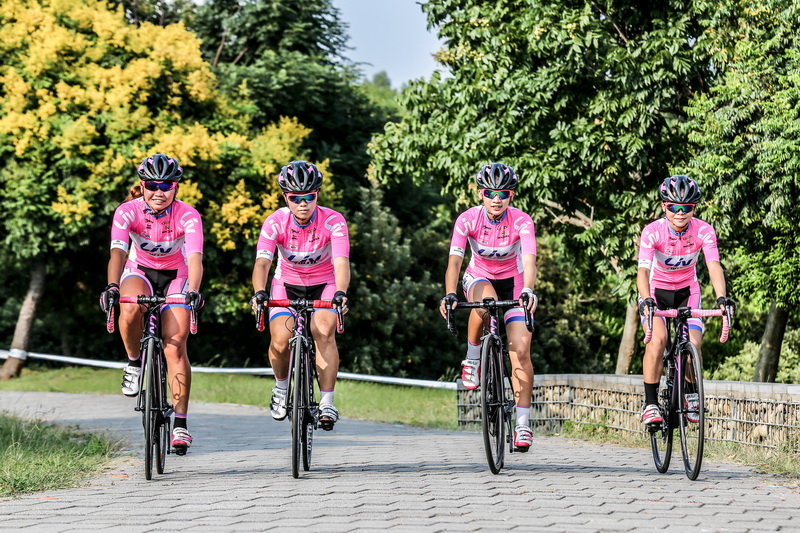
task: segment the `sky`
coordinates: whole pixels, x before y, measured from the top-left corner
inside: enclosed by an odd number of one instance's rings
[[[348,44],[351,48],[345,55],[354,62],[363,63],[360,67],[366,78],[371,79],[374,74],[381,71],[386,71],[393,87],[397,89],[410,80],[422,77],[428,78],[434,70],[438,68],[432,56],[440,47],[437,36],[427,31],[427,20],[416,0],[332,0],[333,6],[339,9],[342,21],[348,25],[347,32],[349,36]]]

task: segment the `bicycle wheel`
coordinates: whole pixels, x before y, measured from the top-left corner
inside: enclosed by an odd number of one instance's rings
[[[689,341],[681,354],[681,373],[678,377],[679,424],[681,447],[686,475],[691,480],[695,480],[698,476],[701,468],[704,445],[705,421],[705,411],[703,381],[702,376],[702,363],[699,352],[694,344]],[[696,401],[690,401],[695,393],[697,396]]]
[[[311,376],[310,362],[307,361],[305,366],[306,370],[303,375],[304,379],[303,388],[305,392],[303,400],[305,417],[303,425],[302,442],[302,448],[303,468],[306,472],[310,469],[312,448],[313,444],[313,434],[315,426],[315,418],[311,414],[314,408],[314,382]]]
[[[504,458],[505,433],[506,429],[504,411],[504,393],[503,372],[501,363],[499,345],[495,336],[487,336],[484,340],[481,352],[481,364],[480,373],[482,429],[486,456],[491,472],[497,474],[503,466]]]
[[[300,465],[304,454],[303,449],[304,445],[302,436],[304,431],[305,419],[304,391],[306,390],[303,384],[303,378],[305,371],[306,349],[302,340],[298,339],[294,344],[292,357],[293,359],[292,379],[293,383],[292,426],[292,474],[295,479],[299,477]]]
[[[151,338],[147,343],[143,370],[145,374],[142,381],[143,389],[139,392],[144,395],[144,411],[145,457],[145,476],[147,480],[152,479],[152,471],[154,452],[156,445],[156,420],[157,412],[155,408],[156,400],[155,366],[154,361],[155,341]]]
[[[165,466],[166,456],[169,450],[170,442],[170,418],[168,414],[167,389],[165,363],[161,352],[156,359],[157,363],[158,375],[157,381],[159,385],[157,390],[158,394],[157,430],[155,431],[156,467],[157,474],[163,474]]]
[[[648,427],[654,462],[658,472],[663,473],[667,472],[671,460],[674,430],[672,411],[672,400],[673,392],[674,370],[673,366],[665,362],[661,382],[659,393],[659,406],[664,420],[661,424]]]

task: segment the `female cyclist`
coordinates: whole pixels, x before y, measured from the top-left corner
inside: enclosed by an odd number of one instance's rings
[[[111,246],[108,267],[108,284],[101,295],[100,304],[104,312],[121,296],[153,295],[174,296],[185,295],[187,305],[168,305],[162,309],[162,334],[175,415],[171,444],[178,455],[184,455],[193,441],[186,424],[191,382],[191,370],[186,344],[189,331],[189,304],[200,310],[204,302],[199,290],[203,274],[203,233],[201,217],[193,207],[176,199],[183,170],[176,159],[159,153],[145,158],[137,170],[141,182],[130,190],[129,198],[115,210],[111,231]],[[139,305],[126,305],[120,307],[119,328],[129,361],[123,373],[122,393],[130,397],[138,395],[141,364],[139,348],[143,325],[143,313]]]
[[[462,288],[468,301],[481,301],[489,296],[497,300],[517,299],[533,313],[538,303],[533,291],[537,275],[535,230],[530,215],[510,206],[518,180],[513,168],[501,163],[493,163],[483,167],[475,177],[483,203],[462,213],[456,221],[452,237],[448,265],[445,276],[446,296],[441,300],[440,311],[445,319],[447,306],[454,308],[457,302],[456,290],[467,243],[471,250],[471,258],[462,280]],[[507,311],[504,317],[512,366],[512,377],[516,399],[516,427],[514,433],[514,445],[520,451],[526,452],[533,443],[529,420],[534,373],[530,355],[531,334],[524,325],[524,313],[519,307]],[[472,310],[468,325],[468,343],[466,359],[462,361],[462,381],[467,389],[475,390],[480,384],[480,340],[484,315],[483,310]]]
[[[643,323],[652,308],[672,309],[684,306],[701,308],[701,298],[696,269],[699,253],[703,252],[712,285],[717,296],[717,303],[720,308],[734,308],[734,302],[726,297],[726,282],[719,258],[716,235],[712,226],[694,217],[697,204],[702,199],[702,192],[697,183],[684,175],[674,175],[664,180],[658,189],[665,217],[647,225],[641,235],[638,262],[637,286],[639,294],[639,309]],[[658,387],[663,368],[663,354],[667,339],[666,323],[663,319],[653,321],[652,339],[646,346],[643,364],[645,399],[642,420],[646,425],[663,422],[663,418],[658,407]],[[700,349],[704,329],[701,318],[693,318],[688,320],[690,340]],[[687,419],[691,422],[697,422],[699,396],[688,394]],[[687,390],[691,391],[692,384],[687,382]]]
[[[261,229],[252,277],[252,282],[255,293],[251,301],[254,307],[269,299],[266,290],[268,276],[277,247],[279,255],[271,288],[271,299],[329,299],[346,312],[349,304],[346,292],[350,283],[349,238],[347,223],[339,212],[317,205],[318,196],[324,177],[314,164],[298,160],[283,167],[277,177],[287,206],[276,211],[267,217]],[[340,416],[334,404],[334,391],[339,365],[339,354],[335,339],[336,321],[336,310],[320,309],[312,315],[311,328],[316,347],[320,394],[320,426],[330,431]],[[271,339],[268,354],[276,379],[270,404],[271,414],[276,421],[287,417],[287,394],[289,378],[289,342],[294,323],[294,314],[287,308],[271,308],[269,318]]]

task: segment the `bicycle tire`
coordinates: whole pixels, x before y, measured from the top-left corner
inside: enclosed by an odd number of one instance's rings
[[[144,395],[144,409],[143,413],[144,419],[145,449],[145,478],[151,481],[155,444],[155,415],[154,402],[156,394],[154,363],[155,341],[152,339],[148,339],[145,351],[145,357],[143,370],[145,374],[142,383],[145,387],[139,392]]]
[[[702,363],[699,353],[694,343],[688,342],[681,354],[681,376],[678,376],[678,400],[679,424],[681,447],[686,475],[691,480],[697,479],[701,469],[704,447],[705,421],[705,414],[704,391],[702,373]],[[688,404],[685,398],[689,393],[686,389],[686,377],[694,384],[695,392],[698,396],[699,409],[692,411],[687,410]],[[696,417],[697,421],[693,422],[687,419],[691,416]]]
[[[672,411],[673,407],[674,368],[665,362],[662,372],[661,384],[658,396],[661,413],[664,420],[660,425],[648,428],[655,467],[659,473],[666,473],[670,465],[673,445],[674,429]]]
[[[505,433],[506,429],[504,407],[504,386],[502,365],[500,359],[500,350],[496,337],[489,335],[484,339],[481,351],[481,366],[480,371],[482,431],[486,456],[492,474],[497,474],[503,468],[506,437]]]
[[[159,475],[164,473],[166,457],[169,451],[170,443],[170,417],[168,416],[166,372],[163,354],[159,353],[157,359],[156,357],[158,374],[158,398],[157,429],[155,433],[156,441],[156,470]]]
[[[305,408],[303,400],[305,387],[303,385],[303,377],[305,369],[305,358],[306,356],[304,343],[299,339],[297,339],[292,350],[293,354],[293,361],[292,378],[293,384],[292,425],[292,477],[298,478],[303,454],[304,456],[302,434],[305,421]]]
[[[313,399],[313,380],[311,376],[310,360],[304,366],[305,370],[303,377],[303,389],[304,391],[303,404],[304,419],[302,436],[302,451],[303,467],[304,471],[309,471],[311,464],[311,458],[313,443],[313,434],[315,426],[315,419],[312,415]]]

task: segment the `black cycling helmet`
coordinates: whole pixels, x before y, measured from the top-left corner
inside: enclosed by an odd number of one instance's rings
[[[663,181],[659,189],[659,194],[662,201],[665,202],[683,204],[696,204],[702,199],[702,192],[698,185],[695,181],[684,175],[673,175]]]
[[[518,179],[512,167],[506,165],[502,163],[492,163],[483,167],[476,176],[476,181],[479,188],[483,189],[506,190],[514,190],[518,183]]]
[[[278,183],[282,190],[286,192],[306,192],[320,189],[323,181],[323,175],[315,165],[302,160],[296,160],[283,167],[277,177]]]
[[[177,182],[181,180],[183,174],[183,170],[176,159],[167,156],[163,154],[157,154],[145,157],[137,170],[139,177],[143,180],[148,181],[152,180],[159,181],[173,181]]]

